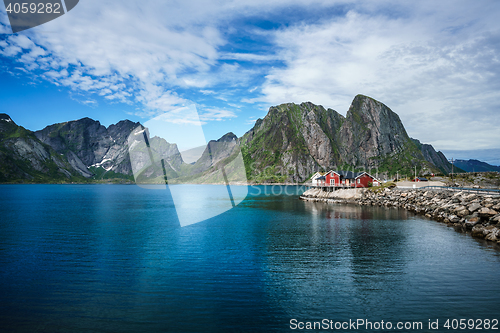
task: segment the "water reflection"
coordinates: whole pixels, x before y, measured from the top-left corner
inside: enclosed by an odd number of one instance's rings
[[[9,186],[0,191],[0,282],[0,326],[9,332],[23,326],[19,331],[124,332],[187,331],[200,332],[241,331],[264,332],[288,330],[290,318],[306,320],[365,318],[372,320],[423,320],[448,317],[491,318],[498,315],[500,286],[492,282],[500,275],[500,254],[440,224],[416,217],[404,210],[306,202],[299,200],[297,195],[267,195],[264,191],[252,193],[237,207],[206,221],[181,228],[171,200],[159,191],[149,191],[133,186]],[[200,187],[213,194],[210,186]]]
[[[320,216],[329,219],[338,219],[342,218],[345,219],[368,220],[378,219],[381,220],[396,220],[409,218],[407,217],[412,214],[407,211],[394,208],[370,207],[353,204],[343,204],[318,202],[304,201],[304,209],[311,214]]]
[[[405,223],[407,212],[395,209],[383,209],[350,205],[330,204],[318,202],[301,202],[302,212],[311,216],[307,224],[295,220],[285,228],[281,228],[274,233],[268,250],[268,270],[270,279],[276,282],[281,295],[279,302],[291,315],[298,316],[305,311],[310,314],[317,313],[319,320],[324,313],[325,304],[339,318],[349,318],[353,310],[368,317],[373,316],[383,309],[394,304],[398,296],[406,291],[407,278],[406,269],[408,260],[402,248],[406,238]],[[332,307],[332,299],[338,305]]]

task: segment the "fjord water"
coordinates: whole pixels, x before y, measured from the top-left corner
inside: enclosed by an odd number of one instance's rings
[[[448,331],[441,326],[447,318],[500,319],[500,252],[497,247],[456,232],[439,223],[412,215],[404,210],[304,202],[297,199],[301,187],[253,186],[245,200],[235,208],[203,222],[180,228],[169,191],[156,191],[126,185],[0,185],[0,332],[251,332],[290,331],[290,320],[315,321],[326,318],[336,321],[367,319],[373,321],[421,321],[426,332],[429,319],[440,321],[440,331]],[[213,204],[217,205],[220,188],[215,185],[192,186],[192,191],[208,191],[214,193]],[[192,201],[192,210],[208,204]]]

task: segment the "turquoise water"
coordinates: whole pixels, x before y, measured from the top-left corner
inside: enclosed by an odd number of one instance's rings
[[[289,332],[291,318],[302,322],[329,319],[335,322],[364,319],[374,322],[423,322],[422,332],[451,331],[442,327],[447,319],[500,319],[500,252],[497,246],[484,243],[439,224],[401,210],[311,203],[298,200],[301,188],[260,186],[236,191],[234,197],[249,195],[236,207],[206,221],[180,228],[173,202],[168,191],[156,191],[123,185],[0,185],[0,332]],[[212,199],[215,207],[223,195],[220,187],[201,185],[192,188],[215,195],[210,199],[204,194],[204,202],[196,202],[194,195],[192,207],[209,207]],[[439,330],[427,330],[429,320],[439,320]]]

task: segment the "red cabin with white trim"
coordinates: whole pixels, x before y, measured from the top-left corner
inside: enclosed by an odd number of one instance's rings
[[[355,183],[354,186],[357,187],[369,187],[369,182],[373,186],[378,186],[380,185],[380,181],[379,181],[374,177],[365,172],[361,172],[355,179]]]
[[[326,185],[333,186],[339,186],[340,184],[340,176],[337,172],[333,171],[329,171],[325,176],[325,181]]]

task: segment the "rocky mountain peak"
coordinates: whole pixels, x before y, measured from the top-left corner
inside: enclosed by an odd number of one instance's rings
[[[235,133],[229,132],[227,133],[217,140],[215,141],[218,142],[228,142],[235,141],[239,138],[234,134]]]
[[[0,113],[0,121],[11,122],[13,122],[9,115],[8,115],[4,113]]]
[[[287,103],[270,108],[265,118],[256,122],[255,126],[241,138],[245,158],[257,168],[254,178],[257,181],[303,181],[316,171],[334,169],[342,166],[362,170],[390,173],[398,171],[412,170],[415,165],[422,170],[437,170],[424,155],[417,146],[409,137],[398,115],[381,102],[364,95],[356,95],[345,117],[334,110],[308,102],[299,104]],[[260,170],[270,170],[268,166],[273,166],[274,174],[264,175]],[[433,161],[442,160],[434,157]]]
[[[357,95],[354,99],[347,113],[346,121],[343,125],[341,131],[342,140],[345,144],[342,150],[342,155],[346,156],[346,160],[348,164],[361,165],[368,167],[377,166],[373,159],[379,156],[384,156],[390,154],[396,154],[406,149],[413,149],[412,144],[398,115],[384,104],[364,95]]]

